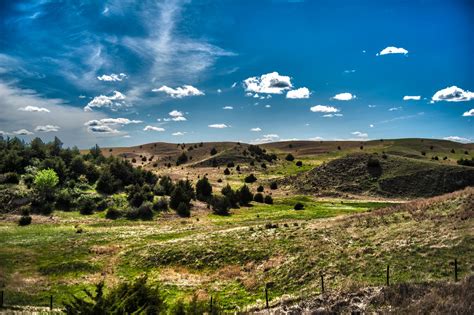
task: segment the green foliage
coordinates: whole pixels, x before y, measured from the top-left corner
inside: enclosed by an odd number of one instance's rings
[[[253,199],[255,202],[262,203],[264,202],[264,198],[262,193],[259,192],[255,194]]]
[[[157,195],[162,196],[166,195],[170,196],[174,188],[174,186],[170,177],[168,176],[163,176],[154,187],[154,193]]]
[[[19,220],[18,224],[20,225],[18,226],[23,226],[30,225],[32,221],[32,217],[28,215],[22,215]]]
[[[264,203],[267,204],[273,204],[273,199],[270,195],[266,195],[264,199]]]
[[[257,181],[257,179],[255,175],[253,174],[251,174],[247,176],[244,179],[245,183],[253,183]]]
[[[119,210],[113,207],[107,210],[105,217],[108,219],[114,220],[120,218],[122,216],[122,212]]]
[[[188,161],[188,157],[185,152],[182,152],[180,156],[177,158],[176,165],[178,166],[182,164],[184,164]]]
[[[297,161],[296,164],[296,166],[301,167],[303,166],[303,162],[301,161]]]
[[[9,173],[1,174],[0,175],[0,184],[18,184],[20,180],[20,177],[17,173],[13,172],[7,172]]]
[[[304,204],[303,204],[299,202],[297,202],[294,207],[294,210],[303,210],[304,208]]]
[[[227,196],[223,195],[225,196],[213,196],[211,202],[212,209],[215,214],[220,215],[228,215],[229,213],[229,209],[231,208],[231,204]]]
[[[118,191],[118,190],[120,186],[119,180],[115,178],[112,174],[109,169],[104,169],[106,170],[103,170],[98,180],[96,185],[96,189],[99,193],[108,194],[112,194]]]
[[[210,152],[210,154],[211,156],[217,154],[217,151],[215,147],[213,147]]]
[[[161,197],[153,203],[153,210],[156,211],[167,211],[168,209],[168,202],[166,198],[165,197]]]
[[[464,159],[462,158],[457,161],[457,163],[458,165],[469,166],[473,167],[474,165],[474,158],[468,159]]]
[[[270,189],[274,190],[278,189],[278,185],[277,182],[271,182],[270,187]]]
[[[138,278],[132,283],[123,283],[109,291],[107,295],[104,292],[104,283],[100,282],[95,289],[95,294],[85,290],[86,298],[80,298],[75,296],[72,301],[65,305],[66,314],[160,314],[166,312],[166,306],[158,288],[153,288],[147,285],[147,278],[143,276]]]
[[[285,158],[285,160],[290,161],[290,162],[295,160],[294,156],[290,153],[289,152]]]
[[[180,202],[177,208],[176,207],[176,212],[179,216],[184,217],[189,217],[190,215],[190,204],[186,204],[185,202]]]
[[[97,211],[97,205],[96,201],[94,197],[90,195],[85,194],[80,196],[77,200],[77,207],[79,211],[82,215],[89,215],[93,214],[96,209]]]
[[[260,193],[264,191],[264,187],[261,185],[260,184],[257,188],[257,192],[261,192]]]
[[[253,199],[253,195],[247,185],[243,185],[238,191],[237,193],[239,197],[239,204],[242,206],[248,206],[249,204]]]
[[[231,172],[230,171],[227,167],[224,171],[224,175],[230,175]]]
[[[191,200],[195,198],[194,190],[189,180],[183,181],[185,180],[180,180],[176,185],[170,197],[170,202],[169,204],[171,208],[177,211],[180,216],[189,216],[190,212],[190,204]]]
[[[238,208],[239,198],[239,197],[238,193],[233,190],[229,184],[228,184],[224,187],[223,187],[221,191],[222,195],[226,196],[230,204],[230,207],[233,208]]]
[[[205,175],[204,177],[198,180],[196,184],[196,195],[197,199],[204,202],[209,201],[212,196],[212,187],[207,177]]]
[[[35,188],[40,194],[44,196],[51,195],[59,182],[59,179],[55,171],[51,169],[44,169],[46,170],[42,170],[38,171],[34,179],[34,184]]]

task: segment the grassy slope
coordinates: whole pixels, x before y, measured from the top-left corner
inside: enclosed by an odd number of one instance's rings
[[[6,303],[46,304],[48,294],[53,292],[59,303],[69,294],[100,280],[103,272],[108,284],[113,285],[121,279],[129,279],[143,272],[149,273],[151,281],[161,281],[169,300],[197,292],[201,298],[207,298],[211,293],[226,310],[253,304],[262,299],[263,285],[268,282],[274,283],[269,295],[273,301],[285,294],[309,296],[319,291],[319,272],[324,272],[328,288],[332,290],[350,285],[375,285],[383,283],[386,263],[392,266],[394,282],[430,280],[445,280],[451,277],[450,261],[457,256],[461,265],[461,276],[473,273],[471,264],[474,259],[472,227],[474,189],[468,189],[462,192],[350,217],[326,218],[341,214],[363,212],[381,205],[374,203],[347,203],[340,200],[318,201],[304,196],[278,199],[274,206],[262,205],[236,210],[232,217],[218,217],[198,211],[192,219],[165,218],[150,222],[109,221],[101,219],[102,213],[89,217],[82,217],[74,213],[59,213],[52,219],[35,217],[36,224],[20,228],[13,222],[0,224],[0,239],[3,245],[0,250],[1,281],[6,284]],[[289,210],[297,199],[306,203],[306,211]],[[278,223],[277,228],[265,228],[267,222]],[[75,224],[85,229],[81,234],[76,233]]]

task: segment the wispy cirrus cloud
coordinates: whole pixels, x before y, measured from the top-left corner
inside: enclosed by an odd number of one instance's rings
[[[165,131],[165,129],[161,127],[151,126],[152,125],[148,125],[142,130],[145,131],[152,131],[161,132]]]
[[[18,110],[26,112],[44,112],[48,113],[51,111],[48,109],[43,107],[31,106],[25,106],[27,107],[22,107],[18,109]]]

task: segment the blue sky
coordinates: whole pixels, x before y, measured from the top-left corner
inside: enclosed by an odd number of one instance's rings
[[[90,146],[94,144],[124,146],[157,141],[175,142],[224,141],[264,142],[291,139],[351,139],[358,140],[411,137],[444,138],[467,142],[474,141],[474,62],[474,1],[308,1],[191,1],[177,0],[155,1],[38,1],[1,1],[0,6],[0,133],[6,136],[19,136],[27,140],[38,135],[46,140],[58,135],[67,145]]]

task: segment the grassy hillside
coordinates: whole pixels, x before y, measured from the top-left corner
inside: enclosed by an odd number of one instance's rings
[[[263,290],[266,283],[271,283],[270,296],[272,305],[284,297],[307,297],[319,293],[319,274],[324,272],[327,289],[331,291],[356,286],[379,285],[385,282],[385,265],[390,264],[393,271],[392,282],[447,280],[452,278],[452,259],[457,258],[460,263],[460,277],[472,274],[473,244],[474,190],[470,188],[453,194],[372,211],[384,204],[349,202],[339,200],[319,201],[309,197],[280,198],[272,205],[256,204],[252,207],[235,210],[230,217],[213,216],[203,207],[195,209],[191,218],[183,219],[167,213],[148,222],[103,219],[103,212],[85,217],[72,212],[57,212],[51,217],[34,216],[32,226],[18,227],[15,215],[4,215],[0,227],[0,239],[3,245],[0,249],[1,280],[6,291],[6,304],[46,305],[49,294],[53,294],[58,304],[66,300],[71,293],[84,294],[79,291],[105,278],[108,287],[143,273],[148,273],[150,283],[160,283],[170,304],[180,298],[189,299],[195,292],[201,300],[212,295],[220,306],[228,310],[262,306]],[[298,200],[306,205],[305,210],[295,211],[291,207]],[[363,213],[353,216],[328,217],[351,213]]]
[[[371,195],[379,195],[389,197],[413,197],[432,196],[454,191],[469,186],[474,186],[474,168],[454,165],[446,165],[435,162],[390,155],[356,153],[330,161],[308,172],[282,180],[281,182],[296,188],[300,192],[307,193],[330,194],[345,193]]]

